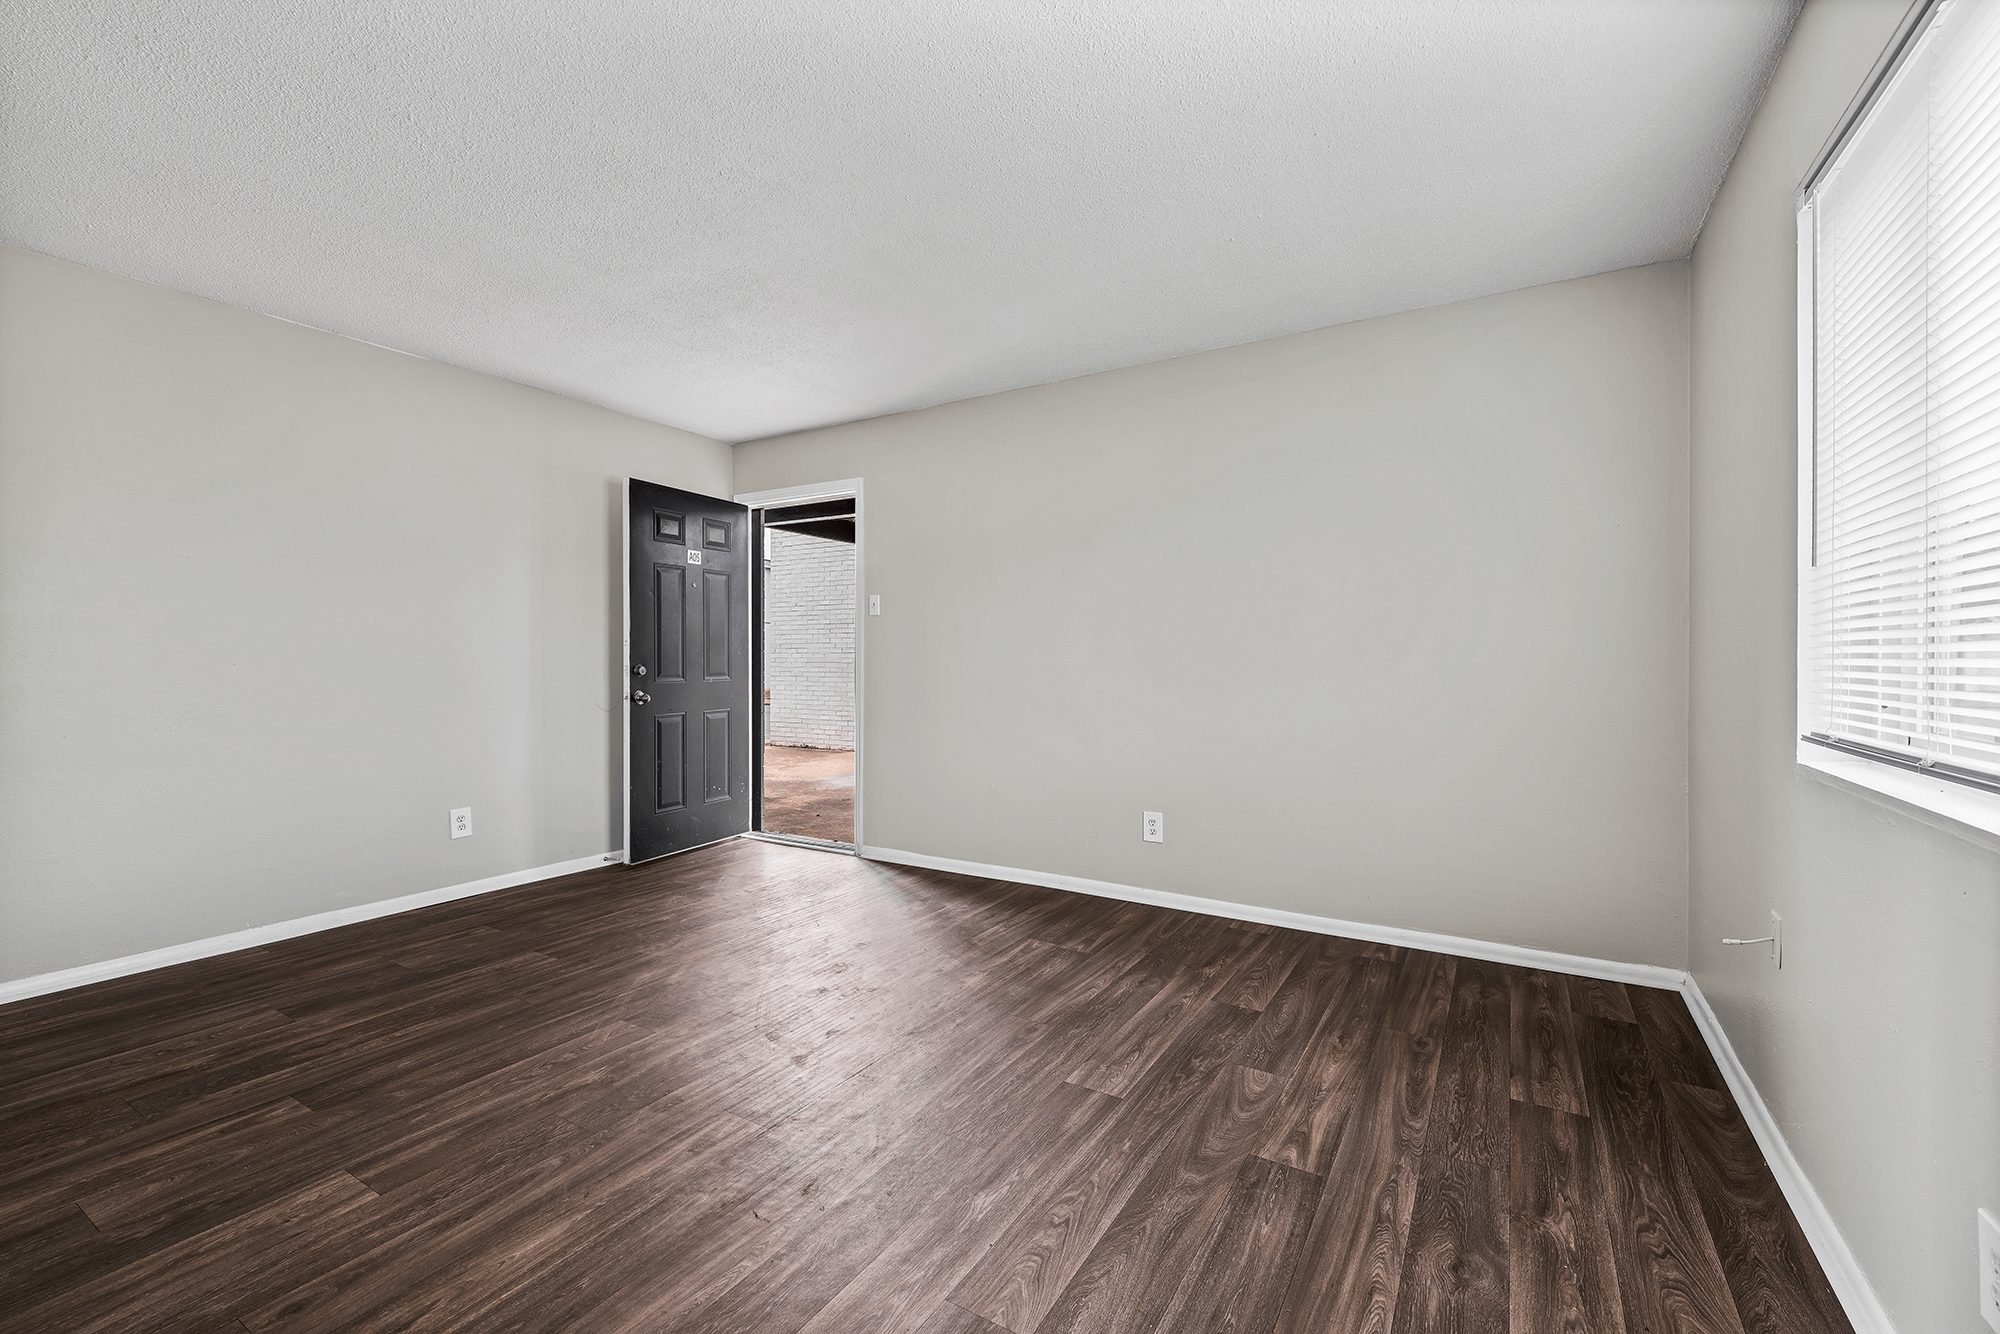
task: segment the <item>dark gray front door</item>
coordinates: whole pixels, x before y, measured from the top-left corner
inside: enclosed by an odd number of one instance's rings
[[[644,861],[748,831],[750,825],[751,733],[748,592],[752,558],[748,510],[742,505],[633,479],[629,483],[630,641],[627,682],[630,693],[629,861]]]

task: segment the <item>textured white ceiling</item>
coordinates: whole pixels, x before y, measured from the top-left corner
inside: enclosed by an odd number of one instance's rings
[[[1799,0],[412,0],[10,0],[0,14],[0,236],[35,249],[736,440],[933,403],[1686,254],[1791,23]]]

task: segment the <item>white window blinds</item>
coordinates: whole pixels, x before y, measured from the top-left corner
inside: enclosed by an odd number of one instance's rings
[[[2000,0],[1945,0],[1803,202],[1801,237],[1810,296],[1805,321],[1809,410],[1801,601],[1801,725],[1808,736],[1837,740],[1938,769],[2000,776]]]

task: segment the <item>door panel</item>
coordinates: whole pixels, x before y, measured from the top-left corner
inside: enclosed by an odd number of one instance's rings
[[[732,581],[727,573],[704,568],[701,575],[704,628],[704,676],[708,681],[728,680],[731,676],[731,633],[736,617],[732,616]]]
[[[685,569],[679,564],[659,563],[654,566],[652,583],[654,603],[652,610],[657,625],[655,655],[650,669],[655,679],[662,682],[679,682],[685,680]]]
[[[728,800],[731,794],[730,775],[732,710],[714,710],[704,714],[705,734],[703,750],[707,771],[707,780],[704,796],[705,803]]]
[[[748,574],[739,535],[748,532],[747,509],[730,502],[634,480],[628,486],[628,553],[630,579],[628,860],[640,862],[745,832],[750,828],[749,621],[737,600],[745,596]]]

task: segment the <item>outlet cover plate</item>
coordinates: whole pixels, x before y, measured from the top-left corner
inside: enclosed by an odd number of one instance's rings
[[[472,831],[472,808],[458,808],[450,811],[450,835],[453,840],[469,836]]]
[[[1145,811],[1142,815],[1142,839],[1147,842],[1164,843],[1164,817],[1161,812]]]

